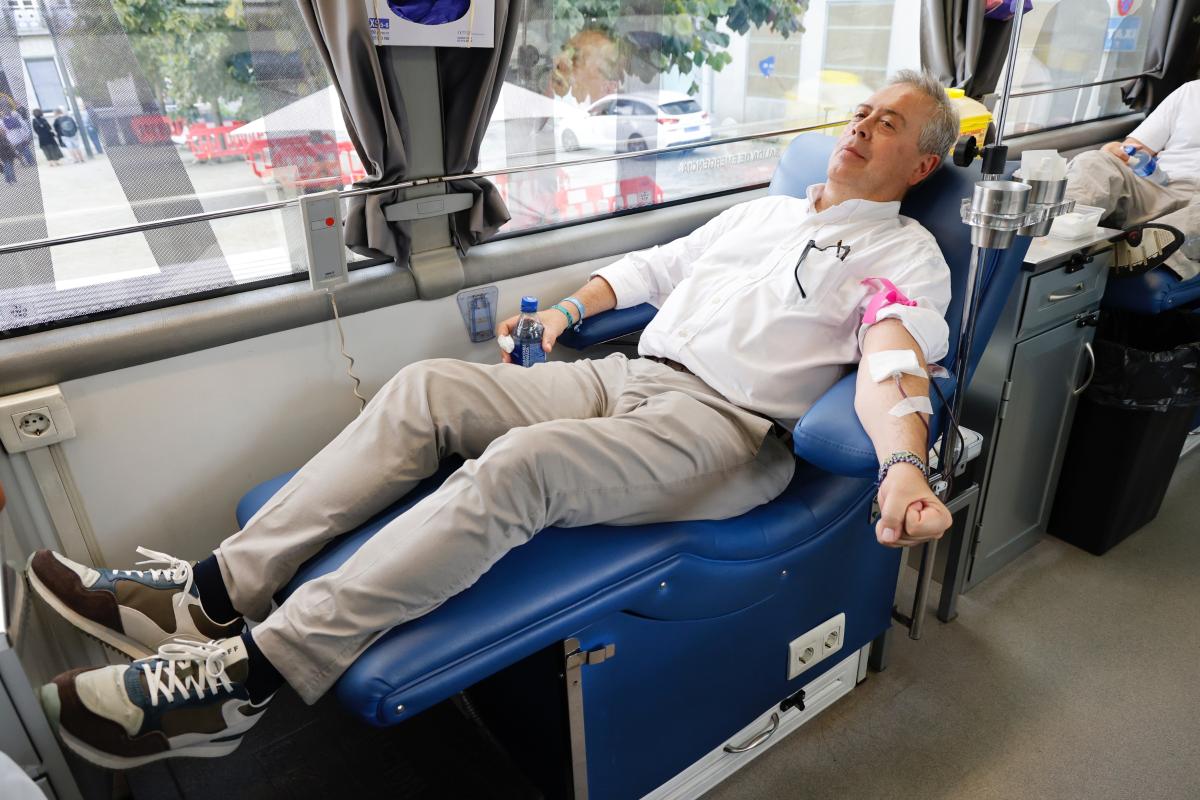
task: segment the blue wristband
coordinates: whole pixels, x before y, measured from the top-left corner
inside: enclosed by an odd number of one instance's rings
[[[585,310],[583,304],[576,297],[572,296],[565,299],[563,302],[569,302],[573,304],[578,311],[578,316],[580,323],[585,317]]]

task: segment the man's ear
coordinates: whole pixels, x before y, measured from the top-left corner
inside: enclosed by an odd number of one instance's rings
[[[915,186],[926,178],[939,166],[943,159],[943,156],[932,154],[924,154],[911,174],[909,180],[909,186]]]

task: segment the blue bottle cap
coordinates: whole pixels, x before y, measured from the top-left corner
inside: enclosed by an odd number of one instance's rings
[[[538,298],[531,296],[524,296],[521,300],[521,313],[536,313],[538,310]]]
[[[1129,155],[1133,155],[1138,149],[1134,146],[1127,146],[1129,145],[1123,147],[1124,151]]]

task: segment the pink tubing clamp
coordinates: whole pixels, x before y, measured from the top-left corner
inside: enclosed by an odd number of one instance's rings
[[[861,281],[862,285],[878,289],[868,302],[863,318],[863,324],[868,325],[874,325],[877,321],[879,312],[884,308],[890,305],[917,306],[917,302],[908,298],[888,279],[876,277],[871,277]]]

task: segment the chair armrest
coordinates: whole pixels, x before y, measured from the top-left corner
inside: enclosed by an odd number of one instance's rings
[[[572,328],[567,329],[559,338],[557,342],[576,350],[581,350],[589,346],[603,343],[644,329],[657,313],[658,308],[647,303],[624,309],[608,311],[586,319]]]
[[[793,448],[796,455],[826,471],[845,476],[875,478],[879,464],[872,442],[859,420],[854,407],[857,376],[856,370],[845,376],[818,399],[805,416],[798,421],[793,433]],[[930,427],[932,438],[941,428],[942,408],[938,395],[934,392],[931,397],[934,414]],[[934,379],[944,396],[949,400],[957,384],[952,376]]]

